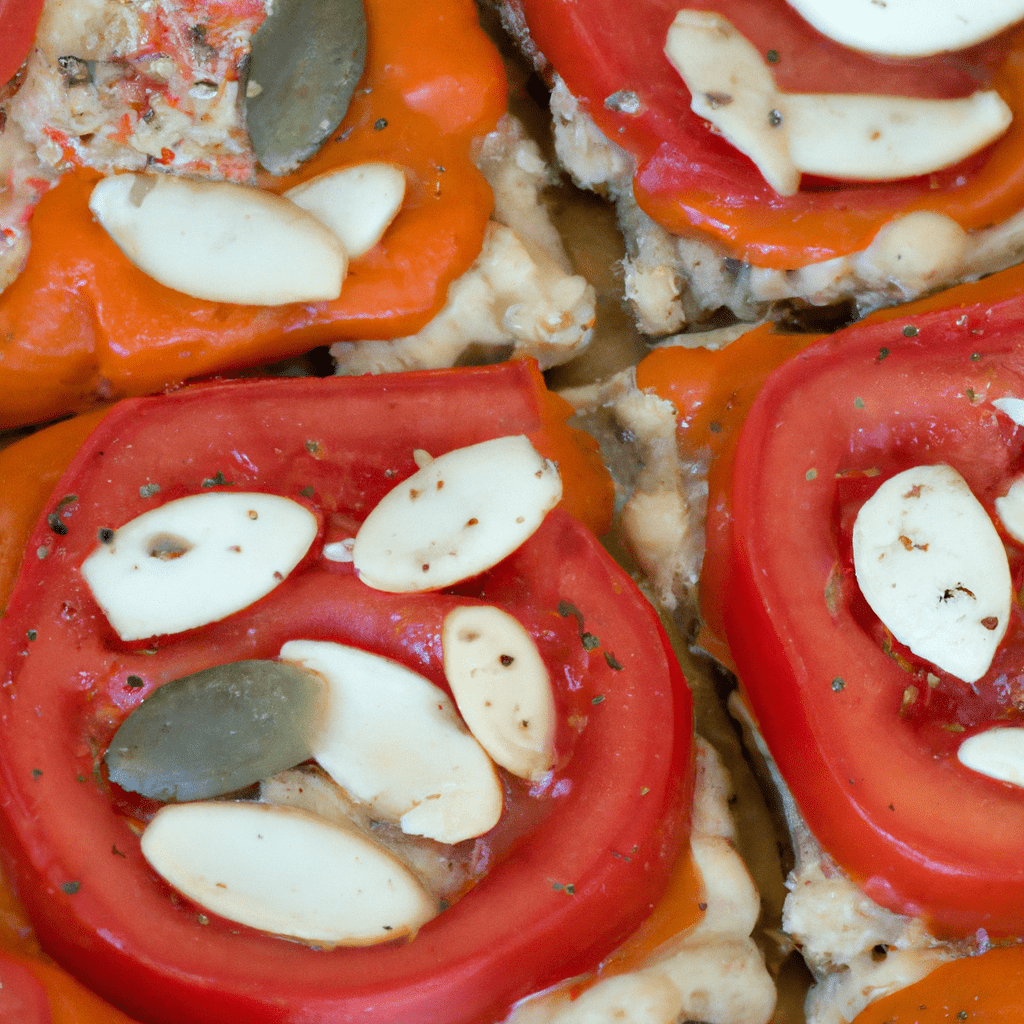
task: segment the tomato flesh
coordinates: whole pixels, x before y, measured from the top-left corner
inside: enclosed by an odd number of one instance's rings
[[[915,464],[949,463],[962,474],[995,521],[993,502],[1024,469],[1024,431],[990,404],[999,397],[1024,395],[1024,363],[1019,350],[1024,304],[1011,300],[847,329],[808,348],[771,375],[754,404],[739,440],[732,483],[728,598],[723,609],[729,645],[754,716],[810,828],[825,849],[876,902],[899,912],[922,916],[942,936],[1019,935],[1024,924],[1024,791],[964,768],[954,754],[963,738],[994,723],[1018,725],[1024,682],[1024,634],[1020,605],[1014,601],[1012,624],[989,672],[971,687],[918,660],[892,640],[862,599],[853,576],[849,537],[855,511],[884,480]],[[1005,538],[1017,588],[1021,582],[1021,547]]]
[[[43,0],[0,0],[0,86],[9,81],[15,74],[28,56],[35,35],[35,31],[43,6]]]
[[[594,966],[640,924],[661,892],[686,839],[692,707],[684,682],[652,608],[584,527],[557,508],[531,540],[492,571],[440,594],[381,595],[361,584],[349,563],[328,563],[318,556],[320,544],[349,536],[382,494],[414,470],[413,449],[439,453],[486,437],[533,428],[530,392],[515,382],[521,366],[384,377],[256,381],[192,388],[157,399],[126,402],[107,415],[80,452],[52,498],[67,533],[55,534],[45,518],[36,529],[0,635],[5,687],[0,702],[0,780],[11,797],[3,809],[4,847],[14,881],[44,948],[94,990],[144,1023],[332,1021],[352,1016],[369,1022],[458,1024],[499,1019],[517,998]],[[507,821],[480,841],[480,852],[496,862],[483,881],[410,940],[361,949],[315,950],[218,919],[172,893],[141,858],[136,831],[143,809],[113,796],[99,759],[118,724],[144,696],[163,681],[224,661],[275,656],[287,638],[326,639],[355,644],[398,659],[444,687],[439,636],[441,618],[453,605],[478,600],[500,604],[528,626],[553,673],[559,711],[558,766],[549,782],[532,795],[511,784]],[[313,554],[269,596],[234,616],[186,634],[127,645],[115,636],[76,571],[101,530],[203,486],[274,491],[308,503],[323,526]]]

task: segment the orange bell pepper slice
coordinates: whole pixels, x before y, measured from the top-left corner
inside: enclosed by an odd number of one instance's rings
[[[873,1002],[855,1018],[854,1024],[991,1024],[1011,1024],[1019,1020],[1024,1002],[1024,949],[1018,946],[991,950],[981,955],[959,959],[942,964],[920,981]]]
[[[32,220],[32,246],[25,270],[0,298],[0,428],[43,421],[90,408],[99,401],[151,393],[193,379],[294,356],[336,340],[397,337],[415,333],[442,307],[450,283],[478,257],[493,204],[492,192],[472,160],[474,142],[494,128],[507,106],[507,82],[499,54],[481,28],[473,0],[365,0],[368,29],[367,70],[340,129],[298,173],[276,180],[262,174],[259,184],[278,192],[328,169],[377,159],[404,167],[408,183],[404,206],[379,245],[351,265],[339,300],[265,308],[200,301],[159,285],[129,262],[91,215],[86,204],[97,173],[81,169],[69,174],[40,201]]]

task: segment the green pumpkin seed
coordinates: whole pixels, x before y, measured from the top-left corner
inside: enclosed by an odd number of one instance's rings
[[[261,164],[271,173],[281,174],[295,169],[299,163],[313,155],[343,119],[364,68],[366,49],[366,23],[362,0],[275,0],[271,14],[253,36],[248,72],[246,108],[247,125],[253,148]]]
[[[208,799],[234,792],[303,762],[311,757],[309,738],[318,723],[323,704],[321,678],[293,664],[253,660],[221,665],[165,683],[142,702],[118,729],[105,755],[110,780],[124,789],[164,802]]]

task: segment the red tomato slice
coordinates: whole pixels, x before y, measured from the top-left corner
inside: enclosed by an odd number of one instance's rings
[[[125,402],[106,416],[77,456],[52,498],[66,533],[56,534],[45,519],[37,526],[0,635],[1,676],[8,684],[0,698],[0,784],[10,796],[3,810],[12,875],[44,948],[92,988],[146,1024],[243,1020],[248,1024],[353,1019],[384,1024],[468,1024],[501,1018],[515,999],[594,966],[640,924],[665,886],[685,839],[691,709],[688,691],[652,608],[586,529],[557,508],[530,541],[492,571],[442,593],[400,596],[371,591],[346,564],[321,560],[319,544],[348,536],[384,492],[413,471],[416,447],[437,454],[483,438],[535,428],[534,395],[517,383],[522,365],[500,368],[376,377],[236,382],[188,389],[160,398]],[[478,843],[495,866],[471,891],[409,940],[367,948],[318,951],[219,919],[175,895],[142,861],[136,831],[147,809],[116,793],[104,777],[101,756],[121,719],[159,683],[214,664],[251,657],[275,657],[285,639],[301,637],[354,643],[403,662],[444,687],[438,629],[452,605],[478,600],[502,604],[532,632],[556,681],[559,766],[540,793],[509,782],[506,818]],[[219,623],[144,644],[122,644],[111,630],[76,570],[104,526],[118,525],[161,502],[211,486],[273,491],[306,502],[323,524],[313,554],[267,598]]]
[[[941,97],[960,96],[992,82],[994,70],[1009,47],[1006,37],[961,52],[916,60],[881,60],[844,48],[816,32],[783,0],[639,0],[625,10],[616,0],[509,0],[526,19],[534,43],[606,136],[629,151],[637,161],[633,187],[639,205],[657,221],[678,234],[697,230],[717,237],[736,255],[755,264],[785,269],[863,249],[885,221],[917,207],[946,211],[966,228],[986,226],[1009,215],[1002,207],[1011,181],[1016,211],[1024,194],[1016,128],[987,152],[932,175],[895,183],[870,184],[805,181],[800,194],[783,198],[768,186],[750,160],[714,133],[689,109],[690,94],[663,52],[668,28],[680,7],[718,10],[773,60],[772,70],[780,87],[788,91],[868,92]],[[999,86],[1019,121],[1024,115],[1024,105],[1015,96],[1021,85],[1017,56],[1006,75],[1016,88]],[[613,97],[623,91],[635,93],[640,105],[635,113],[619,108]],[[999,154],[1019,153],[1005,168]]]
[[[0,0],[0,86],[12,78],[25,60],[31,48],[44,0]]]
[[[0,949],[0,1020],[25,1024],[52,1024],[49,1001],[43,986],[28,967],[12,954]]]
[[[920,661],[890,638],[864,602],[853,575],[849,536],[856,510],[884,480],[913,465],[945,462],[959,470],[988,511],[1024,466],[1024,431],[991,405],[999,396],[1024,396],[1024,358],[1020,350],[1024,305],[1017,299],[847,329],[808,348],[769,377],[753,406],[740,438],[733,475],[730,588],[724,614],[729,644],[755,718],[811,829],[826,850],[875,901],[896,911],[923,916],[943,936],[1020,935],[1024,929],[1024,790],[967,770],[955,756],[962,739],[996,722],[1019,725],[1024,659],[1024,617],[1016,601],[1005,639],[988,674],[971,687]],[[1022,552],[1008,544],[1016,589],[1020,587]]]

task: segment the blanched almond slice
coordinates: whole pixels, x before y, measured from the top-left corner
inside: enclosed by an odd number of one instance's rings
[[[974,734],[963,741],[958,749],[957,755],[962,764],[975,771],[995,779],[1018,786],[1024,786],[1024,728],[994,727],[986,731]]]
[[[207,910],[238,923],[272,933],[330,945],[370,945],[413,933],[437,913],[437,905],[406,867],[355,829],[348,829],[299,809],[254,803],[216,801],[168,805],[160,809],[141,837],[142,851],[148,862],[170,885]]]
[[[112,626],[123,640],[134,640],[192,629],[223,618],[246,607],[273,590],[302,559],[319,530],[315,515],[295,501],[273,494],[211,491],[174,500],[139,516],[115,530],[109,542],[101,544],[85,561],[80,570]]]
[[[1012,590],[1007,555],[993,523],[960,474],[948,465],[926,465],[905,471],[884,482],[860,510],[853,527],[853,554],[857,581],[869,605],[897,639],[921,657],[966,682],[974,682],[986,672],[1008,625]]]
[[[995,499],[995,505],[996,511],[1006,531],[1018,542],[1024,544],[1024,477],[1020,477],[1013,482],[1006,495]]]
[[[407,181],[403,172],[397,165],[377,162],[368,162],[321,174],[285,192],[284,196],[314,216],[340,239],[349,257],[353,259],[363,255],[378,243],[402,206]]]
[[[198,181],[168,174],[117,174],[98,181],[90,197],[90,209],[130,261],[163,285],[201,299],[242,304],[269,305],[337,299],[347,270],[347,258],[341,242],[315,218],[286,199],[262,190],[226,182]]]
[[[982,3],[975,0],[852,0],[788,0],[791,6],[819,31],[842,44],[858,50],[885,56],[915,57],[964,48],[991,37],[1024,18],[1024,0],[998,0]]]
[[[463,725],[447,695],[428,680],[400,664],[353,647],[328,642],[296,640],[282,647],[281,658],[320,674],[326,681],[328,694],[321,733],[312,737],[311,750],[319,765],[355,799],[371,805],[376,816],[401,824],[403,831],[451,844],[484,834],[496,824],[502,812],[502,790],[493,765],[485,752]]]
[[[821,94],[785,94],[779,101],[786,124],[791,159],[800,172],[858,181],[891,180],[925,174],[952,165],[983,148],[1007,131],[1012,115],[1002,98],[995,91],[977,91],[966,98],[942,100],[889,96]]]
[[[777,89],[772,72],[759,51],[725,18],[715,12],[680,10],[668,32],[665,53],[691,93],[691,108],[755,163],[767,182],[782,196],[797,192],[801,172],[849,180],[890,180],[919,175],[947,167],[983,148],[1005,132],[1013,115],[996,91],[979,91],[964,99],[928,100],[896,96],[786,93]]]
[[[516,776],[536,781],[551,769],[554,760],[555,708],[549,672],[531,635],[514,617],[494,606],[468,605],[456,609],[443,620],[442,641],[445,674],[464,721],[493,760]]]
[[[691,93],[691,110],[711,122],[726,140],[753,161],[767,182],[781,195],[790,195],[797,191],[800,175],[790,156],[786,131],[777,113],[778,93],[773,75],[759,51],[723,16],[714,12],[683,9],[678,12],[668,34],[665,53]]]
[[[537,528],[561,497],[561,482],[555,466],[539,455],[525,435],[498,438],[455,450],[432,460],[386,495],[365,520],[354,539],[353,560],[361,581],[376,589],[391,592],[415,592],[442,588],[484,572],[518,548]]]

